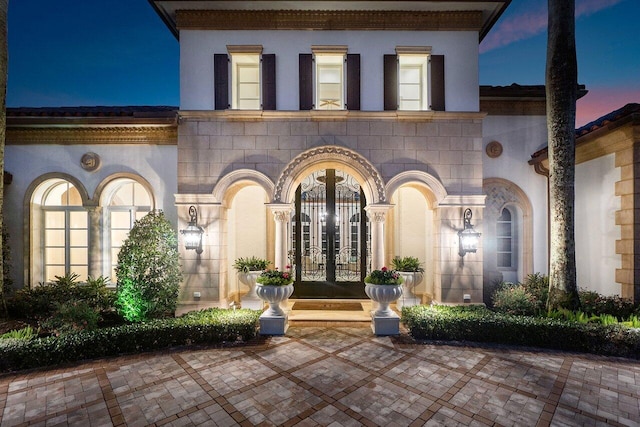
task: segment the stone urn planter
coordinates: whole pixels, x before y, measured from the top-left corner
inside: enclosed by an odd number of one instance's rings
[[[250,289],[240,300],[242,308],[246,308],[260,310],[263,308],[263,302],[256,294],[255,288],[257,277],[266,269],[269,264],[268,260],[253,256],[251,257],[243,257],[239,258],[234,261],[233,268],[237,271],[239,281]]]
[[[397,256],[393,258],[392,263],[393,269],[397,271],[403,278],[403,296],[398,301],[396,305],[399,310],[401,310],[403,306],[410,306],[419,305],[421,301],[413,292],[415,288],[423,279],[424,268],[418,258],[409,256],[401,257]]]
[[[276,286],[256,284],[256,294],[261,300],[266,301],[269,305],[268,309],[263,314],[263,316],[285,316],[285,313],[280,305],[284,301],[285,301],[292,295],[294,288],[293,284],[282,286]]]
[[[248,293],[244,295],[241,299],[241,307],[246,308],[259,310],[263,308],[263,300],[259,298],[256,292],[256,281],[258,277],[263,271],[250,271],[248,272],[239,272],[238,277],[241,283],[248,287],[249,289]]]
[[[380,270],[373,270],[370,275],[365,278],[365,292],[369,298],[377,304],[377,309],[371,313],[372,321],[372,329],[375,335],[395,335],[399,334],[399,315],[390,308],[390,304],[399,299],[402,295],[402,278],[397,272],[384,267]]]
[[[288,327],[288,314],[279,306],[282,302],[287,300],[292,294],[294,290],[293,280],[288,265],[286,271],[279,271],[277,268],[273,270],[265,270],[257,277],[256,290],[256,295],[261,299],[267,302],[269,306],[267,310],[263,312],[259,319],[260,321],[260,335],[284,335]]]
[[[418,305],[421,303],[421,299],[414,294],[413,291],[417,285],[421,283],[423,279],[423,273],[415,272],[405,272],[399,271],[399,273],[403,279],[403,292],[402,297],[398,299],[396,305],[399,310],[406,306],[406,307]]]
[[[387,317],[398,316],[390,307],[390,304],[398,299],[402,296],[403,288],[402,284],[392,285],[383,284],[379,285],[365,283],[365,292],[370,299],[378,304],[378,308],[372,313],[376,316],[381,317]]]

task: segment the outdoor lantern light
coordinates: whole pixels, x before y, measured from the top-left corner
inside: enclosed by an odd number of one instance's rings
[[[467,208],[464,212],[463,218],[464,224],[463,230],[458,231],[459,243],[459,254],[462,258],[468,252],[476,253],[478,245],[481,234],[475,231],[471,223],[472,213],[471,209]]]
[[[203,252],[202,245],[202,235],[205,233],[202,227],[198,226],[197,221],[197,211],[194,205],[189,207],[189,214],[190,218],[189,223],[186,229],[180,230],[180,233],[184,235],[184,242],[186,250],[195,250],[197,254],[201,254]]]

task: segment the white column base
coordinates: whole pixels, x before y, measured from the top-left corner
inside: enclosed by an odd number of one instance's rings
[[[371,327],[374,334],[378,336],[399,335],[400,333],[399,328],[400,318],[395,312],[393,315],[384,317],[376,316],[372,311],[371,316],[372,320]]]
[[[260,323],[260,335],[284,335],[288,327],[288,315],[286,314],[283,316],[268,316],[264,313],[259,317]]]

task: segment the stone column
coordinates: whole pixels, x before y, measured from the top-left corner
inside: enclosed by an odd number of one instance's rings
[[[384,225],[387,213],[393,206],[386,204],[378,204],[376,205],[370,205],[365,207],[370,219],[371,225],[371,261],[373,270],[382,268],[385,264],[385,244]]]
[[[287,227],[293,208],[290,204],[269,204],[268,206],[273,214],[275,222],[275,249],[274,253],[275,255],[274,266],[280,270],[283,271],[288,263],[287,248]]]
[[[103,209],[99,206],[87,206],[89,225],[89,236],[88,247],[89,251],[88,268],[88,273],[91,277],[96,278],[105,275],[103,267],[104,263],[102,245],[102,215]],[[106,274],[110,276],[110,267],[108,272]],[[110,248],[105,249],[110,252]],[[86,278],[80,278],[83,280]]]

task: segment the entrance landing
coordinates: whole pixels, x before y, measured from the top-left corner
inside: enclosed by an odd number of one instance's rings
[[[337,322],[366,322],[371,321],[372,302],[369,300],[347,300],[325,299],[290,299],[287,304],[289,321],[314,321]]]

